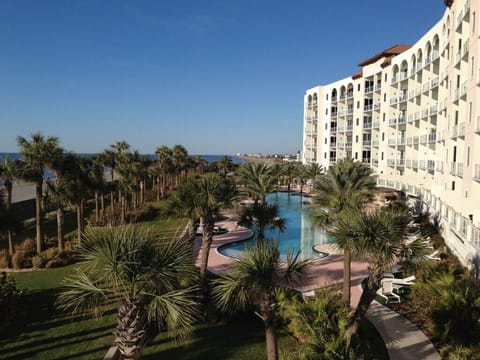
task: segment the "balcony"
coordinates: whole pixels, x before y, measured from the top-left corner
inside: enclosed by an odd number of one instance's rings
[[[398,102],[404,102],[408,100],[407,93],[405,93],[401,94],[398,98]]]
[[[464,44],[462,48],[462,58],[464,58],[468,56],[469,48],[469,39],[467,39]]]
[[[318,121],[318,117],[316,116],[308,116],[310,117],[306,117],[307,122],[314,122]]]
[[[435,163],[436,166],[435,171],[437,171],[443,174],[443,162],[441,161],[436,161],[436,165]]]
[[[477,116],[475,128],[475,132],[478,134],[480,134],[480,116]]]
[[[377,166],[378,166],[379,161],[377,160],[379,159],[372,159],[372,165]]]
[[[424,160],[420,160],[419,163],[419,169],[423,171],[424,170],[426,169],[426,161]]]
[[[435,133],[430,133],[427,138],[427,142],[431,144],[431,143],[435,143],[437,140],[437,134]]]
[[[332,111],[331,116],[332,118],[337,117],[338,113],[337,111],[333,112]]]
[[[371,160],[370,158],[363,158],[362,161],[362,163],[366,164],[370,164]]]
[[[395,165],[395,159],[387,159],[387,166],[392,167],[396,166]]]
[[[353,96],[353,91],[348,91],[347,94],[347,98],[352,98]]]
[[[434,172],[435,168],[435,161],[431,160],[428,160],[427,163],[427,170],[431,172]]]
[[[437,114],[438,112],[438,107],[437,105],[433,105],[432,107],[431,105],[429,112],[430,116],[433,116]]]
[[[474,180],[478,182],[480,182],[480,164],[475,164],[474,168],[474,172],[473,179]]]
[[[403,114],[401,114],[397,119],[397,123],[398,125],[405,124],[406,122],[406,116]]]
[[[453,139],[459,137],[464,137],[465,135],[465,123],[463,122],[453,127],[452,131],[452,135],[451,138]]]
[[[380,125],[381,124],[377,121],[376,121],[372,123],[372,129],[379,129]],[[480,118],[479,116],[479,120],[480,122]]]
[[[396,97],[392,97],[390,100],[390,105],[396,105],[398,101]]]
[[[352,142],[346,142],[345,145],[346,148],[351,148],[352,146]]]
[[[418,169],[418,160],[412,160],[412,169]]]
[[[388,139],[388,144],[389,146],[394,147],[396,146],[396,139],[394,138],[390,138],[392,139]]]
[[[397,147],[398,146],[405,146],[406,142],[406,138],[404,137],[398,137],[396,140]]]
[[[364,106],[364,111],[372,111],[373,107],[373,104],[368,104]]]
[[[337,102],[338,98],[339,97],[335,96],[333,97],[332,97],[331,101],[333,102]]]
[[[379,145],[379,141],[377,140],[373,140],[372,143],[373,148],[374,147],[378,147]]]
[[[363,140],[363,146],[366,147],[370,147],[372,145],[372,141],[370,140]]]
[[[389,120],[389,126],[396,126],[397,122],[397,119],[395,118],[393,118]]]
[[[368,94],[373,92],[374,90],[374,86],[372,85],[373,86],[366,87],[365,90],[365,94]]]
[[[337,143],[335,142],[331,142],[330,144],[330,148],[336,148]]]
[[[405,159],[397,159],[396,161],[396,165],[397,167],[401,167],[404,168],[405,166]]]
[[[374,110],[379,110],[381,106],[382,105],[378,102],[374,104]]]
[[[334,134],[337,133],[337,127],[332,127],[330,131],[332,131],[330,132]]]
[[[450,164],[450,174],[454,176],[461,177],[463,177],[463,163],[454,162]]]
[[[372,122],[368,122],[363,124],[363,128],[364,130],[368,130],[372,129]]]

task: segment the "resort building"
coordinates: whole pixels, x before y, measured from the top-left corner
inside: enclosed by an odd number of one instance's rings
[[[440,222],[442,233],[449,247],[466,266],[480,259],[480,30],[477,18],[480,10],[480,1],[455,0],[436,24],[413,45],[395,45],[361,62],[359,71],[351,76],[323,86],[317,86],[306,91],[304,100],[303,143],[303,163],[319,163],[326,169],[341,158],[351,157],[371,166],[378,175],[378,185],[401,190],[422,200],[424,205]]]

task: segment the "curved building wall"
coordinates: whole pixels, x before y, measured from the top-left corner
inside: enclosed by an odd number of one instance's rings
[[[370,165],[377,172],[379,185],[401,189],[422,199],[426,208],[439,218],[447,244],[465,264],[480,259],[480,104],[480,66],[478,13],[480,6],[478,2],[455,0],[453,5],[433,27],[410,48],[393,47],[364,62],[361,71],[354,76],[307,90],[304,97],[303,163],[317,162],[327,168],[341,158],[350,157]],[[402,48],[395,55],[388,51]]]

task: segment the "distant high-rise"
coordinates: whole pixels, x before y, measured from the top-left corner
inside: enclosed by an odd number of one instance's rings
[[[307,90],[304,99],[303,144],[302,157],[303,163],[318,163],[327,168],[338,159],[349,157],[370,165],[377,172],[379,185],[403,190],[408,194],[418,196],[429,210],[441,219],[442,233],[449,247],[465,265],[480,259],[480,32],[476,17],[480,8],[480,1],[456,0],[439,21],[413,45],[395,45],[361,62],[360,69],[353,76]]]

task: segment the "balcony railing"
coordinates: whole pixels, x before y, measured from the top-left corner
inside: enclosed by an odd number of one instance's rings
[[[387,159],[387,165],[390,167],[394,167],[395,165],[395,159]]]
[[[345,145],[346,148],[351,148],[352,146],[352,142],[346,142]]]
[[[374,91],[374,87],[373,85],[365,88],[365,92],[366,94],[371,93]]]
[[[372,145],[372,144],[371,140],[363,140],[363,146],[368,147]]]
[[[463,122],[453,127],[452,132],[452,138],[460,137],[464,137],[465,135],[465,123]]]
[[[380,125],[381,124],[377,121],[376,121],[372,123],[372,128],[374,129],[378,129]],[[480,115],[479,117],[479,125],[480,123]]]
[[[373,104],[368,104],[364,106],[364,111],[372,111],[373,107]]]
[[[463,163],[454,162],[450,164],[450,174],[454,176],[461,177],[463,177]]]
[[[433,172],[435,169],[435,161],[431,160],[428,160],[427,163],[427,170]]]
[[[474,169],[474,174],[473,179],[478,182],[480,182],[480,164],[475,164]]]
[[[368,129],[372,129],[372,122],[368,122],[363,124],[363,129],[368,130]]]
[[[406,116],[402,114],[397,118],[397,122],[400,126],[400,124],[405,124],[406,122]]]

